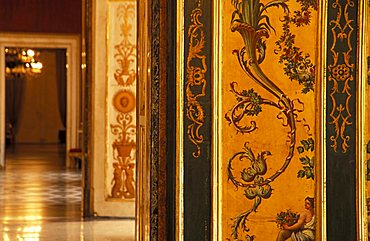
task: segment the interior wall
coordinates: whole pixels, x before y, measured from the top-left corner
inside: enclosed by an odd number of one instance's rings
[[[38,0],[14,0],[10,1],[4,0],[0,0],[0,14],[1,18],[0,25],[0,32],[7,33],[30,33],[35,34],[39,33],[66,34],[81,34],[82,30],[82,0],[64,0],[60,1]],[[58,131],[61,125],[59,120],[56,122],[51,122],[41,130],[30,128],[32,121],[28,120],[25,116],[26,120],[19,120],[22,122],[16,142],[29,143],[41,142],[50,143],[58,142]],[[48,83],[41,86],[27,86],[34,91],[46,91],[51,87]],[[54,119],[57,112],[57,107],[47,114],[47,118]],[[45,105],[45,102],[30,106],[33,108],[39,108],[43,109],[39,104]],[[37,112],[32,112],[28,107],[25,107],[32,117]],[[38,99],[47,97],[43,94],[37,97]],[[31,104],[39,100],[31,100]],[[27,79],[27,83],[32,81]],[[38,83],[43,83],[39,79]],[[47,124],[50,121],[45,120]],[[30,103],[26,101],[27,105]],[[21,131],[25,129],[28,131]]]
[[[297,26],[290,22],[282,22],[286,13],[281,9],[269,8],[266,17],[275,30],[270,32],[263,40],[265,45],[262,58],[256,68],[251,64],[250,76],[257,76],[252,80],[238,63],[235,50],[241,51],[240,57],[256,61],[252,55],[248,55],[248,50],[255,51],[253,46],[248,44],[248,37],[242,38],[239,29],[232,31],[235,7],[227,1],[222,6],[222,55],[221,94],[221,134],[216,136],[221,138],[219,164],[222,170],[222,202],[222,240],[254,236],[259,240],[275,240],[281,230],[275,221],[288,210],[298,214],[304,210],[305,197],[315,197],[315,182],[314,169],[318,159],[314,158],[315,128],[317,116],[315,110],[319,103],[315,102],[316,89],[314,84],[321,80],[315,76],[317,36],[317,6],[314,5],[303,11],[301,4],[290,0],[285,6],[291,12],[306,11],[309,17],[304,24]],[[257,163],[260,158],[266,161],[260,165],[266,171],[255,171],[254,156]],[[261,99],[259,107],[252,104],[254,98]],[[267,179],[266,184],[255,187],[253,185]],[[238,221],[242,217],[249,221],[243,223]],[[284,106],[284,97],[289,102],[289,106]],[[291,42],[285,40],[289,35],[293,36]],[[251,229],[243,233],[243,225]],[[276,87],[269,88],[267,83],[273,83]],[[246,50],[244,57],[241,49],[245,46]],[[310,32],[310,39],[305,33]],[[298,72],[302,75],[291,75]],[[260,80],[259,76],[267,76]],[[294,111],[294,116],[288,113]],[[251,19],[256,16],[248,15]],[[250,195],[253,191],[257,195]]]
[[[0,0],[0,14],[1,18],[0,25],[0,32],[21,32],[44,33],[67,33],[80,34],[82,27],[82,1],[68,0],[59,1],[39,0]]]
[[[15,143],[27,143],[31,144],[42,143],[59,143],[58,131],[64,129],[59,115],[58,106],[58,102],[56,74],[56,52],[52,50],[41,50],[39,60],[44,65],[42,73],[36,77],[27,77],[25,81],[24,98],[19,121],[19,129],[15,139]]]
[[[92,33],[93,37],[92,84],[92,111],[91,136],[94,140],[91,147],[93,151],[91,155],[93,168],[93,211],[95,215],[102,216],[135,217],[135,198],[127,199],[122,194],[127,186],[126,182],[132,183],[131,175],[132,161],[136,156],[132,143],[128,145],[132,147],[130,157],[122,153],[118,154],[118,149],[112,150],[126,135],[120,134],[128,129],[135,129],[132,117],[122,116],[126,112],[131,115],[136,107],[133,84],[136,83],[136,74],[132,59],[136,57],[136,44],[134,40],[136,28],[136,1],[131,0],[113,1],[104,1],[94,0]],[[120,112],[113,116],[112,111]],[[116,194],[116,198],[112,198],[112,193]],[[123,166],[130,169],[124,170]],[[114,95],[111,91],[117,91]],[[132,131],[131,136],[136,135]],[[117,142],[113,145],[115,138]]]

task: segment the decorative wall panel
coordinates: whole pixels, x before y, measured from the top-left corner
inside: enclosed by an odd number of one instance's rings
[[[136,35],[137,18],[136,1],[111,1],[108,6],[109,10],[108,31],[108,50],[107,87],[107,112],[108,124],[106,132],[107,134],[107,154],[105,172],[105,184],[106,188],[105,193],[106,199],[111,200],[130,200],[135,199],[135,182],[136,160],[136,71],[137,58]]]
[[[212,87],[211,82],[212,41],[211,36],[211,2],[202,0],[190,0],[185,2],[184,13],[184,71],[184,104],[184,121],[182,126],[184,135],[183,141],[184,145],[183,155],[184,161],[184,232],[185,240],[209,240],[211,237],[211,187],[211,138],[212,134],[211,127],[212,122],[211,91]]]
[[[358,143],[356,139],[357,119],[356,101],[358,101],[357,89],[358,85],[358,74],[356,74],[358,54],[357,55],[358,42],[358,32],[357,28],[358,18],[358,1],[348,0],[333,0],[328,2],[327,65],[327,81],[326,86],[327,104],[326,117],[327,115],[326,132],[327,139],[326,146],[326,161],[327,167],[326,171],[327,181],[327,226],[328,240],[357,240],[356,215],[356,160],[358,157],[356,151]]]
[[[214,122],[218,127],[215,144],[216,148],[214,166],[218,166],[217,186],[218,197],[213,204],[217,206],[219,223],[217,233],[219,240],[285,240],[289,237],[296,238],[304,237],[308,240],[315,240],[315,167],[320,160],[314,156],[315,150],[315,126],[318,115],[316,109],[317,82],[322,80],[316,77],[318,6],[317,1],[306,0],[286,1],[232,0],[224,1],[220,4],[215,24],[220,26],[217,30],[219,48],[215,52],[216,64],[215,71],[219,72],[217,82],[215,105],[219,118]]]
[[[182,34],[184,41],[184,52],[179,51],[184,62],[177,65],[183,74],[181,86],[178,90],[182,106],[177,107],[180,111],[180,147],[178,176],[179,204],[184,206],[179,208],[178,217],[183,218],[183,227],[179,221],[179,239],[226,240],[364,240],[364,195],[365,191],[363,163],[366,157],[364,136],[369,137],[368,105],[365,99],[364,77],[365,29],[364,10],[368,3],[354,0],[335,0],[327,1],[305,0],[233,0],[212,2],[211,9],[206,1],[184,1],[184,26],[179,26],[178,34]],[[212,30],[209,23],[212,15]]]

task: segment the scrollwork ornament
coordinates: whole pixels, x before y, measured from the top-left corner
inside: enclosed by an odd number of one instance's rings
[[[197,1],[197,7],[191,12],[191,24],[188,30],[189,44],[189,48],[186,65],[186,81],[185,85],[186,97],[186,116],[191,122],[187,128],[188,139],[196,146],[196,150],[192,154],[194,158],[198,158],[200,155],[200,144],[203,142],[204,138],[200,132],[201,128],[204,125],[205,117],[204,109],[198,99],[205,96],[206,86],[207,82],[205,77],[206,71],[207,73],[206,57],[203,52],[205,44],[205,38],[203,28],[204,24],[199,20],[203,13],[201,6],[201,1]]]
[[[123,86],[130,86],[135,83],[136,77],[135,61],[136,57],[136,46],[130,39],[132,36],[132,29],[133,27],[130,21],[135,21],[135,5],[131,4],[126,5],[120,5],[118,9],[117,16],[120,20],[120,25],[121,31],[122,41],[114,46],[116,52],[114,56],[119,67],[115,70],[114,77],[118,85]]]
[[[119,113],[116,118],[117,124],[111,124],[111,131],[113,135],[117,136],[116,140],[112,143],[113,153],[113,159],[116,161],[112,164],[114,169],[113,174],[111,193],[111,198],[121,198],[130,199],[135,198],[135,179],[134,175],[135,163],[135,158],[131,156],[132,150],[136,148],[136,126],[133,122],[133,118],[132,115],[125,113]]]
[[[263,199],[269,199],[272,193],[271,183],[286,171],[293,157],[296,143],[296,122],[306,122],[298,119],[298,113],[303,112],[304,104],[298,99],[291,100],[279,86],[277,81],[269,78],[260,65],[265,59],[267,45],[266,40],[274,30],[266,11],[273,7],[282,9],[285,16],[289,16],[290,10],[286,0],[274,0],[265,4],[257,0],[232,0],[235,9],[232,15],[231,26],[231,32],[239,32],[245,44],[238,50],[232,52],[236,56],[241,68],[248,77],[259,85],[266,91],[273,95],[276,99],[267,99],[252,89],[246,90],[237,90],[237,82],[231,82],[231,92],[236,98],[236,104],[224,115],[227,121],[238,133],[242,134],[254,132],[258,127],[253,118],[263,112],[263,106],[269,106],[278,110],[277,119],[282,121],[282,126],[288,128],[287,135],[288,148],[286,156],[281,167],[271,174],[267,173],[268,166],[267,157],[272,158],[270,151],[263,151],[256,156],[246,141],[242,151],[236,153],[228,160],[227,171],[228,179],[237,188],[243,188],[245,197],[249,200],[254,200],[251,208],[233,218],[231,240],[240,240],[240,232],[246,232],[245,240],[252,241],[257,237],[249,233],[250,229],[246,224],[249,216],[256,211]],[[310,7],[316,9],[316,1],[296,0],[307,13]],[[304,79],[296,79],[305,86],[302,94],[312,90],[313,77],[306,83]],[[233,168],[235,160],[243,163],[244,168],[238,172]],[[301,62],[307,63],[307,68],[314,68],[307,55]],[[311,15],[303,16],[303,11],[293,18],[303,17],[307,19],[305,25],[308,25]],[[287,43],[282,39],[276,44],[281,47]],[[289,79],[296,78],[296,75],[288,75]],[[293,24],[292,20],[284,22],[286,24]]]
[[[330,21],[331,31],[333,39],[333,43],[330,49],[330,51],[333,57],[333,63],[329,64],[328,67],[329,72],[328,81],[333,83],[330,92],[330,99],[332,104],[332,108],[330,114],[331,119],[328,123],[334,126],[335,133],[328,138],[332,141],[331,147],[337,153],[339,144],[342,153],[346,153],[349,147],[350,136],[346,134],[346,127],[352,125],[351,118],[352,116],[349,104],[352,96],[350,89],[350,82],[354,80],[353,72],[355,67],[350,58],[353,48],[351,42],[351,37],[354,30],[353,24],[353,20],[349,18],[348,12],[349,8],[353,8],[355,3],[351,0],[347,0],[345,3],[341,3],[337,0],[330,6],[334,9],[337,9],[337,14],[336,19]],[[347,51],[339,51],[337,46],[345,44]],[[344,101],[340,101],[341,97],[344,97]]]

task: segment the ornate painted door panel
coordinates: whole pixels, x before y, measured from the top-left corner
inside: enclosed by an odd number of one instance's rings
[[[216,56],[223,56],[216,63],[218,67],[218,97],[215,101],[221,118],[216,123],[220,132],[215,159],[219,168],[219,198],[223,201],[218,210],[222,219],[218,234],[220,240],[273,240],[300,234],[291,231],[289,226],[304,218],[309,230],[314,230],[316,179],[315,166],[320,165],[315,156],[316,120],[320,118],[315,106],[319,79],[316,76],[318,36],[318,4],[314,1],[233,1],[220,4],[220,27],[219,52]],[[307,236],[314,237],[314,231],[309,231]]]
[[[306,238],[305,240],[358,240],[364,238],[364,190],[363,145],[365,114],[364,57],[364,10],[367,4],[362,1],[341,0],[323,1],[301,0],[240,0],[208,2],[195,1],[181,1],[178,7],[178,56],[184,56],[178,63],[178,79],[182,81],[178,88],[178,134],[181,140],[179,145],[177,177],[179,216],[177,236],[179,240],[191,240],[195,237],[204,240],[280,240]],[[213,24],[209,24],[209,12],[213,13]]]

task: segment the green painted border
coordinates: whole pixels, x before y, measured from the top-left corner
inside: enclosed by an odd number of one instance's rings
[[[184,61],[185,65],[184,74],[185,78],[184,83],[184,92],[186,89],[186,63],[189,53],[189,40],[188,31],[191,24],[192,11],[197,8],[201,8],[202,14],[199,19],[203,26],[205,45],[202,52],[206,57],[207,72],[205,74],[206,83],[205,96],[197,98],[204,111],[204,120],[203,125],[199,130],[199,134],[203,136],[203,141],[199,143],[200,153],[200,157],[194,157],[194,151],[196,151],[196,147],[193,142],[189,139],[188,128],[193,122],[186,117],[186,110],[188,102],[186,98],[186,93],[184,93],[184,150],[183,149],[184,157],[184,240],[188,241],[201,240],[211,240],[211,222],[212,218],[211,213],[211,147],[212,124],[211,93],[212,88],[211,83],[212,33],[212,21],[211,17],[212,7],[210,1],[199,1],[194,0],[190,1],[185,1],[184,11],[185,19],[184,44],[185,42]],[[202,63],[199,61],[192,61],[192,65],[199,67]],[[198,94],[200,90],[195,87],[191,90]]]
[[[327,241],[348,240],[357,240],[356,231],[356,157],[356,129],[356,89],[358,76],[356,75],[357,65],[357,51],[358,47],[357,38],[358,34],[357,25],[357,17],[359,13],[358,4],[358,0],[353,1],[341,0],[340,1],[330,0],[328,4],[327,43],[327,78],[326,91],[327,95],[326,126],[326,171],[327,187],[326,191],[327,207]],[[345,127],[343,135],[349,138],[347,140],[348,147],[345,147],[344,142],[340,136],[337,140],[337,147],[335,148],[335,142],[329,137],[335,137],[338,131],[335,126],[334,120],[339,114],[337,107],[341,105],[344,106],[343,117],[349,117],[349,125],[345,124],[340,117],[337,125]],[[342,69],[350,70],[349,74],[353,76],[353,81],[348,81],[350,97],[347,93],[333,93],[334,83],[334,79],[343,81],[338,81],[339,88],[343,90],[346,74]],[[346,62],[343,53],[348,51],[349,57],[347,64]],[[347,10],[349,21],[346,21],[344,15]],[[337,64],[335,61],[335,53],[339,53]],[[340,39],[340,36],[345,37],[344,32],[349,39],[348,43],[346,38]],[[336,22],[337,17],[342,13],[340,21]],[[353,5],[349,5],[345,8],[347,3],[353,3]],[[349,24],[344,29],[345,23]],[[352,65],[352,68],[346,68]]]

